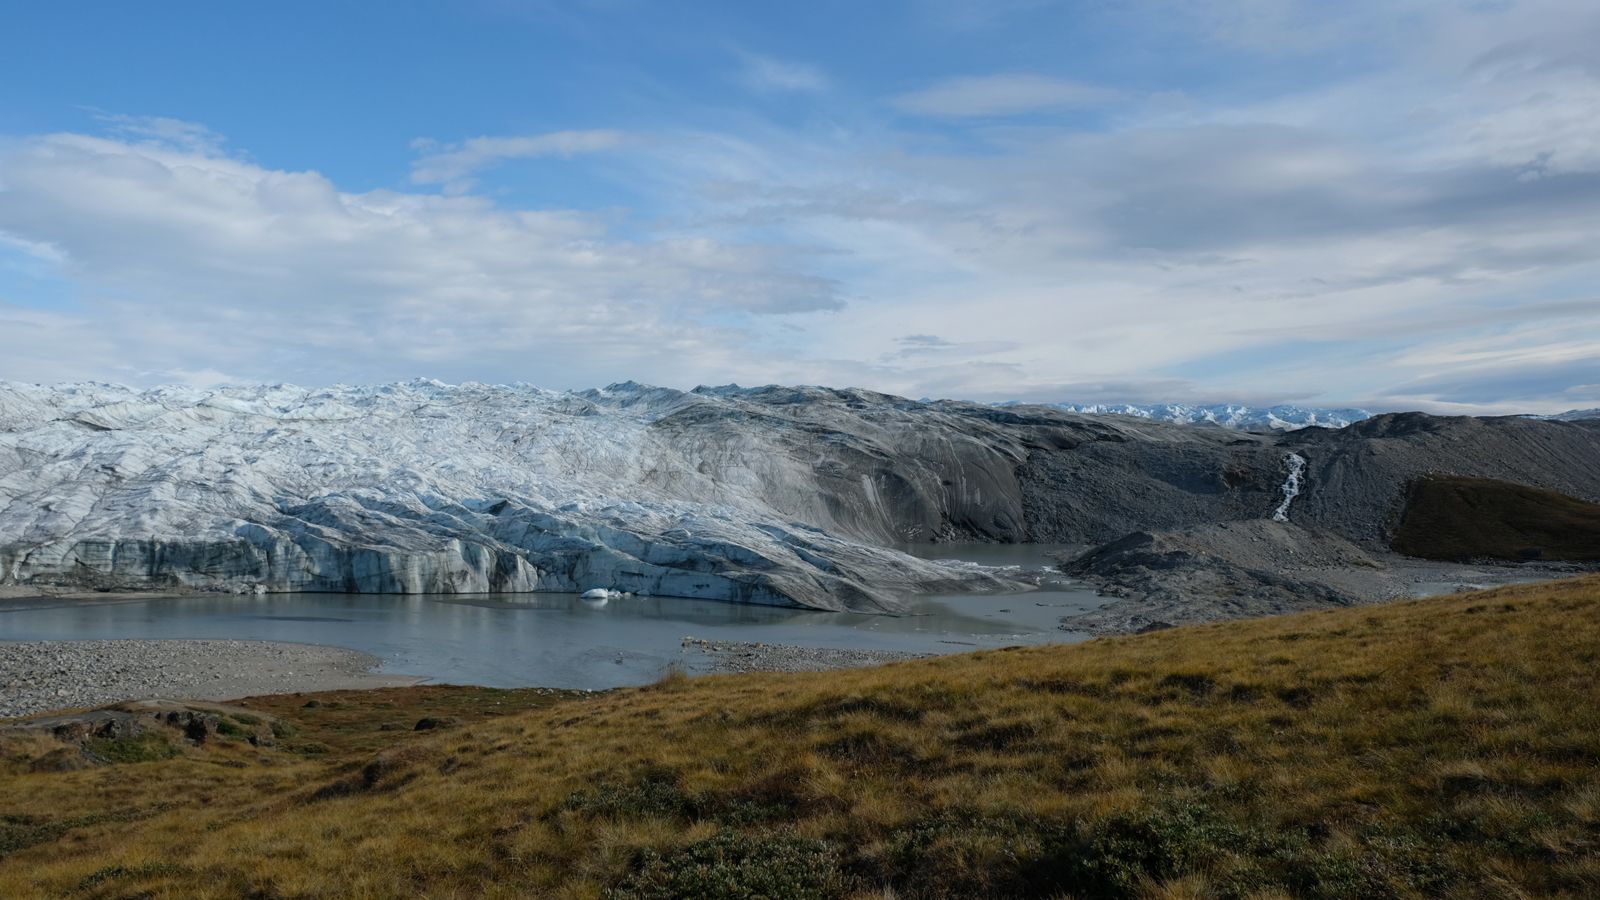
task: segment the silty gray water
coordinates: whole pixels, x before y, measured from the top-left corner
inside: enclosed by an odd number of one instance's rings
[[[423,676],[435,681],[505,687],[536,686],[597,689],[652,682],[673,665],[701,671],[709,664],[703,654],[684,651],[684,637],[836,648],[942,653],[1001,646],[1082,640],[1084,636],[1057,628],[1061,616],[1093,608],[1105,602],[1088,589],[1063,582],[1038,591],[1003,595],[945,595],[914,598],[908,615],[889,616],[820,612],[660,597],[627,597],[596,604],[572,594],[427,595],[334,594],[156,597],[112,601],[46,600],[0,603],[0,640],[54,640],[125,638],[231,638],[328,644],[369,652],[382,659],[381,673]],[[1060,548],[1052,546],[934,545],[907,549],[940,557],[1041,569]]]

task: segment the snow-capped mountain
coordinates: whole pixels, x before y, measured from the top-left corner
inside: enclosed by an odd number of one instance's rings
[[[1592,408],[1588,409],[1576,409],[1557,414],[1538,416],[1534,418],[1558,421],[1574,421],[1596,419],[1600,419],[1600,408]]]
[[[1204,405],[1168,404],[1097,404],[1046,403],[1038,404],[1070,412],[1101,415],[1120,415],[1181,424],[1209,425],[1238,430],[1290,431],[1313,426],[1340,428],[1371,417],[1370,411],[1354,408],[1312,408],[1289,405],[1258,407],[1229,404]],[[999,405],[1006,406],[1025,405],[1014,400]]]

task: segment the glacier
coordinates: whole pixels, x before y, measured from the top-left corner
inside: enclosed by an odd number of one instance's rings
[[[1388,524],[1409,480],[1437,471],[1514,480],[1585,498],[1600,497],[1600,430],[1592,422],[1383,414],[1337,430],[1250,431],[1022,406],[912,400],[853,388],[722,386],[682,391],[627,382],[587,391],[418,380],[399,384],[313,388],[279,385],[136,388],[94,383],[48,387],[0,382],[0,593],[51,590],[444,593],[604,591],[607,602],[629,603],[628,595],[664,595],[834,610],[899,611],[917,593],[1023,588],[1026,573],[914,557],[894,549],[909,542],[970,541],[1098,545],[1132,534],[1271,517],[1291,499],[1297,524],[1335,533],[1371,552],[1386,549]]]
[[[286,385],[138,390],[106,383],[50,387],[0,383],[0,582],[125,590],[439,592],[606,591],[838,609],[895,610],[913,592],[1016,586],[999,572],[961,563],[920,560],[882,546],[916,537],[918,490],[967,491],[981,505],[986,467],[1015,468],[1019,451],[983,445],[931,447],[941,470],[908,474],[923,487],[906,490],[904,467],[883,464],[887,449],[782,412],[802,408],[772,395],[754,404],[727,388],[685,392],[628,383],[585,393],[420,380],[402,384],[314,389]],[[923,517],[935,525],[964,500],[956,495]],[[819,492],[819,472],[849,487]]]

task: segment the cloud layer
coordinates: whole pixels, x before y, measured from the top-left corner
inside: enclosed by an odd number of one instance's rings
[[[623,141],[623,134],[612,130],[590,130],[586,131],[565,131],[527,136],[495,137],[483,136],[444,146],[427,138],[414,142],[414,147],[424,153],[413,164],[410,182],[419,185],[443,185],[448,193],[464,193],[474,186],[473,176],[480,171],[508,160],[554,157],[569,158],[577,154],[598,152],[615,148]]]
[[[1119,98],[1119,92],[1111,89],[1028,73],[1013,73],[951,78],[896,98],[896,105],[906,111],[922,115],[955,118],[1013,116],[1026,113],[1045,112],[1104,104]]]
[[[766,90],[812,92],[827,90],[830,81],[818,66],[777,59],[769,56],[742,51],[740,55],[743,63],[741,79],[748,87],[760,91]]]
[[[101,114],[97,128],[0,140],[0,328],[9,338],[0,379],[375,381],[415,375],[580,386],[630,378],[682,386],[733,381],[853,384],[917,396],[1093,401],[1291,401],[1490,412],[1600,406],[1600,72],[1587,49],[1600,45],[1600,15],[1575,1],[1533,0],[1493,5],[1351,3],[1335,15],[1310,4],[1163,4],[1122,6],[1105,26],[1294,75],[1203,86],[1105,66],[1093,73],[971,69],[864,87],[834,65],[739,50],[735,89],[755,105],[729,112],[724,98],[641,123],[418,142],[407,185],[355,192],[314,171],[260,164],[202,124]],[[537,164],[551,180],[603,184],[626,199],[595,212],[542,203],[517,171]],[[1052,4],[1031,0],[978,20],[929,4],[933,29],[1025,29]]]
[[[317,173],[273,171],[242,160],[176,147],[76,135],[51,135],[10,144],[1,153],[0,232],[13,236],[12,251],[53,262],[81,289],[82,310],[0,310],[8,334],[34,336],[12,349],[5,377],[30,377],[43,356],[48,378],[73,377],[71,345],[82,337],[117,350],[78,359],[79,372],[139,381],[201,371],[254,379],[305,371],[359,380],[446,369],[455,377],[531,378],[561,370],[594,380],[636,365],[660,371],[662,358],[719,356],[719,333],[741,317],[837,308],[841,302],[830,280],[801,270],[792,249],[749,242],[732,245],[693,235],[632,242],[612,236],[601,218],[571,211],[505,210],[482,198],[394,192],[344,193]],[[498,143],[486,150],[530,145]]]

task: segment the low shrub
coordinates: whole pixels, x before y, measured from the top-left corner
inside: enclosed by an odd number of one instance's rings
[[[670,900],[687,897],[714,900],[828,900],[850,896],[857,885],[842,867],[839,852],[828,843],[782,834],[751,836],[735,831],[722,831],[711,838],[663,853],[648,849],[641,853],[632,872],[607,895],[614,900]]]
[[[127,764],[159,761],[177,757],[178,752],[164,736],[157,732],[145,732],[140,734],[122,737],[92,739],[85,744],[85,751],[94,758],[113,764]]]

